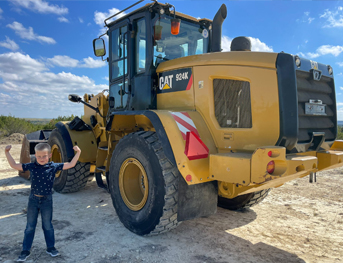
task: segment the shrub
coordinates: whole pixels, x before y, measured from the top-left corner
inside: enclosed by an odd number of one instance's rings
[[[338,126],[338,128],[337,139],[338,139],[342,140],[343,138],[343,126]]]
[[[55,124],[61,121],[69,121],[73,120],[76,116],[73,115],[73,114],[70,116],[59,116],[59,117],[55,119],[51,119],[49,123],[42,126],[41,127],[40,129],[44,130],[48,130],[53,129],[55,128]]]
[[[14,133],[20,133],[24,134],[29,133],[35,131],[35,129],[34,125],[24,119],[17,118],[13,116],[5,116],[1,115],[0,118],[0,135],[1,137],[8,136]]]
[[[59,116],[58,118],[52,119],[51,119],[49,123],[45,124],[36,124],[32,123],[29,121],[21,118],[17,118],[13,116],[5,116],[1,115],[0,118],[0,137],[10,136],[11,134],[16,133],[27,134],[35,131],[42,130],[51,130],[55,128],[55,124],[60,121],[70,121],[76,117],[74,115],[68,116]]]

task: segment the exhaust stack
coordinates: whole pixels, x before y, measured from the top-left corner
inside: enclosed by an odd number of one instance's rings
[[[222,24],[225,19],[226,19],[227,13],[227,9],[225,4],[222,4],[222,5],[216,14],[213,20],[212,29],[212,35],[211,52],[220,52],[221,50],[221,46],[222,28]]]

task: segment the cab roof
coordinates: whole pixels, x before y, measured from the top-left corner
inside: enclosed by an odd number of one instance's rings
[[[154,3],[150,3],[143,6],[115,20],[107,24],[107,27],[110,27],[116,24],[137,13],[142,12],[149,9],[150,8],[158,6],[161,6],[165,8],[172,7],[172,6],[173,5],[160,3],[156,1]],[[176,16],[184,18],[195,22],[206,21],[212,23],[212,20],[205,18],[198,19],[194,17],[178,12],[175,12]],[[174,14],[173,10],[169,13]]]

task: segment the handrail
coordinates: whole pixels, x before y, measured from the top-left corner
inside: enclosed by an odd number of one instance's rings
[[[109,27],[108,26],[108,23],[107,25],[106,21],[120,14],[136,5],[144,1],[145,0],[141,0],[139,1],[123,10],[122,10],[119,12],[109,17],[104,20],[105,26]]]

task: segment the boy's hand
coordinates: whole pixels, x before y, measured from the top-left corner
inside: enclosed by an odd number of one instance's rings
[[[76,145],[73,147],[74,151],[79,152],[81,152],[81,149],[77,146]]]
[[[12,147],[13,146],[10,145],[6,146],[5,151],[5,152],[9,152]]]

